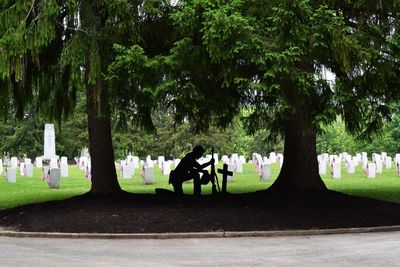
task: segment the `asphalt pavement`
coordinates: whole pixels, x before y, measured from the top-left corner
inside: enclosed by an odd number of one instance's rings
[[[0,237],[0,266],[144,266],[286,266],[400,266],[400,232],[382,232],[380,233],[368,233],[298,236],[260,237],[220,238],[156,239],[85,239]]]

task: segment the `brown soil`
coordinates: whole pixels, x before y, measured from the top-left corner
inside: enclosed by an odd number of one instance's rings
[[[235,195],[203,196],[197,197],[192,196],[146,195],[123,194],[114,196],[100,196],[94,197],[87,194],[66,200],[28,205],[0,211],[0,227],[13,230],[24,231],[112,233],[189,232],[214,231],[221,230],[230,231],[312,229],[382,226],[387,225],[400,225],[400,204],[358,197],[354,197],[331,191],[325,193],[293,194],[285,195],[264,191],[254,193]]]

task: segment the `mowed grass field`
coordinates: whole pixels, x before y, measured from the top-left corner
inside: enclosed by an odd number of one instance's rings
[[[0,209],[4,209],[31,203],[36,203],[54,200],[59,200],[82,194],[86,192],[90,189],[90,182],[85,178],[84,171],[80,169],[75,165],[69,165],[69,177],[61,179],[60,189],[49,189],[47,183],[42,180],[41,169],[35,168],[34,173],[34,177],[25,177],[21,176],[17,173],[17,183],[7,183],[3,175],[3,179],[0,179]],[[357,196],[362,196],[391,201],[400,203],[400,177],[398,177],[394,164],[391,169],[383,169],[383,174],[377,174],[375,179],[367,179],[360,165],[356,167],[356,174],[347,174],[344,164],[342,164],[342,179],[333,179],[329,172],[325,175],[321,176],[329,189]],[[278,164],[272,164],[271,173],[271,180],[264,182],[261,181],[252,164],[248,163],[243,166],[243,173],[235,173],[234,178],[234,182],[228,183],[228,192],[235,193],[253,192],[259,190],[267,189],[273,182],[279,174],[280,168]],[[121,186],[125,191],[135,193],[154,194],[156,188],[163,188],[172,190],[172,186],[168,184],[168,176],[163,175],[158,167],[155,165],[155,184],[151,185],[144,185],[143,180],[140,175],[140,169],[136,169],[133,179],[118,179]],[[185,194],[192,194],[193,190],[193,184],[189,182],[183,185]],[[211,185],[202,186],[202,194],[210,194],[211,190]],[[217,168],[221,168],[222,164],[218,164]]]

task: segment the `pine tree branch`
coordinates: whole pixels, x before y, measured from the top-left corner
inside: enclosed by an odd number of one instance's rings
[[[35,4],[35,2],[37,1],[33,0],[30,8],[27,15],[26,16],[24,20],[25,21],[29,20],[28,19],[28,18],[32,12],[34,8]]]

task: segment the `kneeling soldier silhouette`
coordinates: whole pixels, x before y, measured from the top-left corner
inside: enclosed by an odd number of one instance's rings
[[[182,185],[183,182],[193,179],[194,185],[194,195],[200,195],[201,191],[201,185],[210,183],[211,177],[207,170],[202,170],[215,162],[213,158],[208,162],[201,165],[197,161],[197,159],[201,158],[205,151],[203,147],[199,146],[195,146],[192,151],[184,156],[180,162],[170,174],[169,179],[169,184],[173,185],[175,193],[178,194],[183,194]],[[200,180],[200,173],[204,173],[203,174]]]

